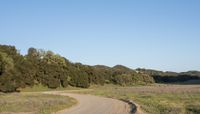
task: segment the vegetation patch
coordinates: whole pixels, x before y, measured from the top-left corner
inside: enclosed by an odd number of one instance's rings
[[[10,94],[0,94],[0,113],[3,113],[7,112],[11,113],[30,112],[36,114],[48,114],[59,111],[72,106],[73,105],[77,103],[78,102],[74,99],[69,97],[64,96],[50,95],[49,95],[37,93],[14,93]]]
[[[131,100],[135,102],[140,105],[140,108],[145,112],[155,114],[199,114],[200,112],[200,95],[199,97],[200,91],[200,85],[161,85],[143,86],[127,87],[123,87],[111,85],[107,85],[105,86],[96,86],[90,87],[94,90],[92,91],[81,91],[78,93],[91,94],[108,97],[125,100]]]
[[[117,65],[113,67],[102,66],[100,65],[94,66],[84,65],[80,63],[73,63],[61,56],[50,51],[40,50],[42,49],[29,48],[26,55],[21,55],[14,46],[0,45],[0,91],[6,93],[19,91],[23,88],[29,87],[33,87],[36,85],[41,85],[50,89],[65,88],[69,86],[87,88],[94,84],[99,85],[110,84],[114,84],[124,86],[130,85],[141,84],[145,85],[154,82],[153,77],[147,74],[138,73],[134,70],[121,65]],[[45,89],[47,88],[42,88]]]
[[[70,86],[63,88],[64,87],[59,87],[55,89],[48,88],[48,87],[41,84],[38,84],[31,87],[27,87],[23,88],[20,89],[21,92],[37,92],[52,91],[63,91],[68,90],[66,91],[73,90],[80,90],[81,88],[74,87]]]
[[[57,89],[66,88],[69,86],[85,88],[89,88],[91,84],[92,85],[96,85],[113,84],[123,86],[145,85],[152,84],[155,82],[162,83],[199,83],[200,77],[200,72],[196,71],[192,71],[180,73],[159,71],[144,69],[131,69],[127,67],[121,65],[117,65],[113,67],[109,67],[101,65],[92,66],[79,63],[73,63],[61,56],[51,51],[46,51],[41,49],[29,48],[26,55],[21,55],[14,46],[4,45],[0,45],[0,91],[6,93],[19,91],[23,88],[32,87],[39,85],[41,85],[48,88],[42,88],[45,89]]]

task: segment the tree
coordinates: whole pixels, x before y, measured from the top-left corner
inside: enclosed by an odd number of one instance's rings
[[[17,79],[19,83],[18,86],[21,88],[23,88],[27,86],[33,86],[34,84],[34,80],[35,80],[34,78],[36,73],[36,69],[35,71],[34,68],[32,64],[27,60],[22,57],[22,58],[17,60],[16,62],[15,69],[15,73],[16,79]]]
[[[90,86],[89,83],[88,79],[88,75],[86,73],[79,71],[74,72],[74,75],[69,78],[71,78],[70,81],[70,85],[78,87],[87,88]]]
[[[152,75],[158,74],[164,77],[158,78],[165,81],[171,81],[176,80],[183,77],[183,80],[187,80],[189,75],[194,76],[188,79],[196,79],[196,75],[200,74],[199,72],[194,72],[182,73],[177,76],[179,77],[167,77],[164,75],[176,75],[176,73],[168,72],[147,71],[139,68],[139,73],[131,69],[121,65],[117,65],[111,68],[106,66],[100,65],[93,66],[85,65],[78,63],[73,63],[61,56],[50,51],[46,51],[39,49],[29,48],[28,52],[26,56],[21,55],[14,46],[0,45],[0,91],[7,92],[11,92],[16,91],[20,88],[23,88],[28,86],[32,86],[36,84],[41,84],[50,88],[65,87],[69,85],[77,87],[88,88],[92,84],[98,84],[102,85],[105,83],[111,83],[120,85],[124,86],[129,85],[140,83],[153,83],[155,78],[153,80]]]
[[[5,73],[3,72],[7,72],[13,69],[14,68],[14,64],[13,59],[9,57],[6,53],[0,52],[0,74]]]
[[[45,52],[40,61],[38,65],[39,68],[38,69],[39,82],[46,86],[48,86],[50,88],[56,88],[62,86],[62,87],[66,87],[68,84],[68,74],[66,70],[67,65],[66,64],[66,60],[62,57],[59,55],[52,53],[54,52],[48,51],[46,52]]]
[[[7,92],[11,92],[16,90],[17,89],[14,77],[13,78],[13,74],[14,66],[13,59],[9,57],[6,53],[0,52],[0,70],[1,68],[0,72],[1,76],[0,74],[0,91]]]
[[[114,81],[115,79],[116,84],[118,84],[122,86],[132,85],[133,84],[132,75],[130,74],[123,74],[121,75],[116,75]]]

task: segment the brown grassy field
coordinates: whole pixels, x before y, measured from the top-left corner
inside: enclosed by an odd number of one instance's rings
[[[88,89],[73,88],[67,89],[60,89],[63,91],[79,93],[90,94],[119,99],[124,100],[131,100],[138,104],[139,104],[141,110],[146,113],[151,114],[200,114],[200,85],[160,85],[156,84],[154,85],[145,86],[141,86],[123,87],[114,85],[96,86],[94,85]],[[56,111],[61,110],[74,104],[75,100],[67,97],[51,95],[44,95],[36,93],[22,92],[24,93],[4,94],[0,94],[0,114],[8,114],[4,112],[20,112],[20,114],[24,114],[21,112],[28,112],[31,114],[35,113],[36,114],[48,114]],[[40,86],[38,87],[25,89],[24,91],[42,91],[47,89],[41,88]]]
[[[110,85],[106,85],[104,86],[95,86],[91,87],[92,90],[87,91],[83,91],[80,93],[92,94],[109,97],[118,99],[127,100],[132,100],[138,104],[139,104],[143,112],[151,114],[200,114],[200,85],[156,85],[146,86],[126,87],[122,87]]]
[[[69,97],[53,95],[49,95],[38,93],[19,93],[5,94],[1,93],[0,96],[0,114],[24,114],[22,113],[31,114],[50,114],[57,111],[67,108],[75,104],[76,104],[77,101],[76,100]]]

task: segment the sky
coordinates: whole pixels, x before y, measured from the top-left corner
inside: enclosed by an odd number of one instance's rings
[[[13,45],[23,54],[26,54],[29,47],[34,47],[40,49],[51,50],[58,54],[65,57],[73,62],[80,62],[84,64],[92,65],[101,64],[111,66],[119,64],[127,66],[134,69],[137,68],[145,68],[162,70],[167,71],[174,71],[178,72],[192,70],[200,70],[200,0],[0,0],[0,44]]]

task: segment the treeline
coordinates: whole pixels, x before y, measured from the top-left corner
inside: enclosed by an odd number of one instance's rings
[[[168,71],[166,72],[154,70],[148,69],[135,69],[139,72],[141,72],[149,75],[154,78],[155,82],[158,83],[181,83],[192,80],[200,80],[200,72],[198,71],[191,71],[178,73],[174,72],[170,72]],[[199,81],[198,82],[200,85]]]
[[[98,65],[94,66],[84,65],[80,63],[73,63],[61,56],[50,51],[46,51],[39,49],[29,48],[27,54],[23,56],[19,52],[14,46],[0,45],[0,92],[10,92],[17,91],[21,88],[27,87],[31,87],[38,84],[41,84],[50,88],[54,88],[72,86],[77,87],[88,88],[92,84],[102,85],[107,84],[114,84],[124,86],[129,86],[139,84],[143,85],[156,82],[157,83],[169,83],[184,82],[190,80],[200,80],[200,72],[196,71],[192,71],[179,73],[173,72],[166,72],[154,70],[146,69],[138,69],[134,70],[121,65],[117,65],[113,67],[104,66],[102,65]]]
[[[134,70],[128,68],[120,65],[110,68],[112,67],[103,66],[99,65],[95,66],[84,65],[80,63],[73,63],[61,56],[50,51],[39,50],[34,48],[29,48],[26,56],[21,55],[17,49],[13,46],[4,45],[0,45],[0,91],[5,92],[10,92],[17,91],[21,88],[33,86],[37,84],[41,84],[50,88],[67,87],[68,85],[77,87],[88,88],[92,84],[96,84],[103,85],[106,83],[110,83],[125,86],[129,85],[153,83],[154,79],[150,75],[143,73],[139,73]]]

